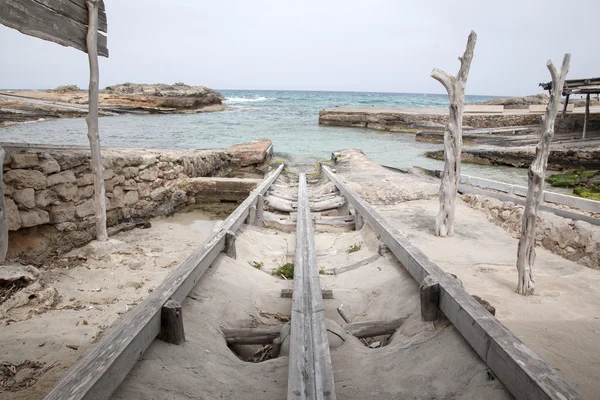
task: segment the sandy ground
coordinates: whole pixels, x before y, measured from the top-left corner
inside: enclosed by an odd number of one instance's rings
[[[112,399],[280,399],[286,397],[288,357],[284,356],[259,363],[244,362],[228,348],[219,327],[243,327],[282,323],[273,316],[290,315],[291,299],[280,299],[280,289],[292,287],[292,283],[270,275],[268,271],[285,261],[293,259],[294,235],[255,227],[244,227],[236,242],[237,256],[235,260],[221,254],[182,305],[187,341],[180,347],[155,340],[114,395]],[[383,256],[361,268],[338,275],[322,276],[322,287],[333,290],[335,299],[325,301],[326,316],[339,323],[344,323],[335,308],[341,306],[352,321],[386,319],[411,314],[409,320],[395,333],[389,345],[378,349],[365,348],[356,338],[348,337],[343,345],[331,351],[337,395],[338,399],[428,399],[439,398],[470,399],[474,398],[501,399],[511,398],[498,380],[488,380],[487,367],[448,322],[426,323],[420,321],[418,287],[407,272],[390,256]],[[368,227],[359,232],[335,233],[317,233],[316,238],[319,265],[329,269],[334,266],[347,265],[374,255],[376,239]],[[359,252],[347,253],[349,247],[357,243],[361,245]],[[249,265],[255,260],[265,264],[260,270]]]
[[[101,260],[84,260],[71,263],[70,269],[55,267],[41,270],[40,280],[26,288],[0,306],[0,369],[4,364],[15,366],[17,374],[10,378],[0,374],[0,399],[40,399],[52,388],[58,379],[82,353],[86,347],[98,340],[103,330],[117,319],[122,314],[142,301],[153,288],[157,286],[168,273],[208,236],[214,223],[208,215],[198,212],[191,212],[153,221],[150,229],[125,232],[112,237],[129,244],[128,254],[113,254]]]
[[[406,174],[387,171],[357,152],[351,151],[343,155],[350,161],[336,166],[339,175],[377,209],[393,226],[406,234],[410,241],[447,272],[456,274],[469,293],[480,296],[496,307],[498,319],[563,376],[565,380],[588,399],[598,399],[600,367],[600,272],[567,260],[538,246],[534,270],[536,289],[535,296],[525,297],[515,294],[517,282],[516,257],[518,240],[513,238],[501,228],[488,221],[484,213],[467,207],[461,200],[457,200],[455,237],[441,238],[434,236],[435,218],[439,205],[439,198],[430,196],[430,190],[420,190],[424,195],[419,199],[394,198],[374,195],[388,187],[412,186],[415,179],[420,181],[419,188],[431,181],[429,189],[438,188],[439,182]],[[371,179],[371,174],[379,170],[386,180]],[[362,170],[369,171],[367,176]]]

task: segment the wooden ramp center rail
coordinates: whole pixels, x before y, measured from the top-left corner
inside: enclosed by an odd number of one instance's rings
[[[319,399],[336,400],[329,345],[327,336],[325,316],[318,271],[312,223],[305,174],[301,173],[299,177],[298,200],[298,213],[296,231],[296,254],[294,272],[294,288],[292,302],[290,346],[288,377],[288,400],[304,399],[308,400]]]

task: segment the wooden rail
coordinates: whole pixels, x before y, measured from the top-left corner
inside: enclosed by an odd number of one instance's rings
[[[108,399],[123,380],[147,348],[161,331],[161,312],[164,305],[171,299],[181,304],[204,273],[225,247],[226,237],[237,230],[248,217],[250,208],[255,205],[259,196],[265,193],[283,169],[283,164],[265,178],[257,188],[252,191],[248,197],[224,222],[220,229],[212,234],[206,241],[164,279],[162,283],[139,305],[128,313],[105,333],[101,341],[89,349],[72,367],[50,393],[46,396],[45,400],[97,400]]]
[[[582,396],[578,393],[553,369],[549,366],[484,308],[452,277],[447,274],[436,264],[431,261],[402,234],[385,220],[362,199],[352,192],[327,166],[323,166],[324,173],[336,186],[354,208],[356,213],[376,232],[401,263],[419,284],[428,276],[432,276],[439,286],[439,308],[517,400],[583,400]]]
[[[309,400],[323,399],[336,400],[329,345],[327,335],[323,303],[318,272],[312,223],[309,205],[305,173],[301,173],[299,177],[298,202],[298,214],[296,232],[296,254],[294,272],[294,289],[292,302],[289,366],[288,371],[288,400],[304,399]]]

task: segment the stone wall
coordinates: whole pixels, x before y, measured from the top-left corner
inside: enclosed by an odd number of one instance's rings
[[[23,148],[5,145],[6,157],[3,166],[4,172],[5,197],[10,235],[8,258],[18,257],[37,264],[52,253],[61,253],[91,241],[94,236],[93,178],[91,168],[89,148],[61,148],[52,146],[31,148]],[[194,196],[188,196],[182,186],[182,180],[195,177],[222,176],[229,174],[234,166],[232,153],[225,150],[121,150],[112,149],[103,151],[103,158],[107,211],[107,222],[109,227],[137,217],[146,217],[171,214],[179,206],[184,206],[197,200]]]
[[[600,228],[583,221],[575,221],[557,216],[551,213],[540,211],[537,220],[536,239],[537,245],[542,247],[569,260],[574,261],[594,269],[600,269]],[[464,195],[460,197],[472,208],[482,211],[490,221],[501,227],[515,238],[519,237],[520,233],[522,216],[524,207],[510,202],[505,202],[489,197],[474,195]],[[515,255],[517,250],[515,247]]]

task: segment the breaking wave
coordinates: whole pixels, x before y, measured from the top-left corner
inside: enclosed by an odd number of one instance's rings
[[[232,103],[253,102],[259,102],[271,100],[274,100],[274,98],[269,98],[262,96],[258,96],[260,97],[249,98],[239,97],[235,97],[227,98],[226,97],[225,102]]]

